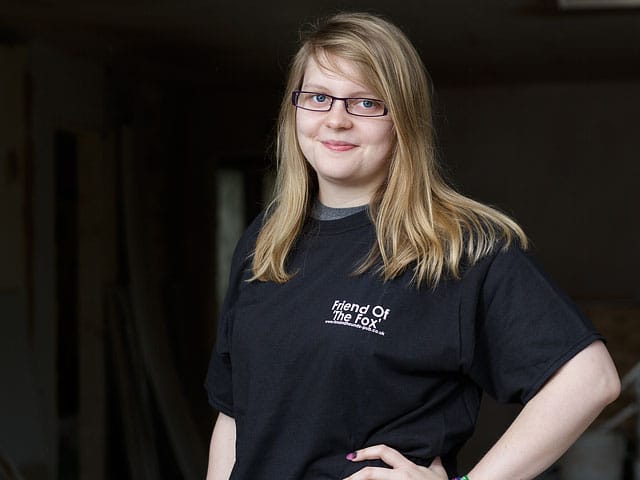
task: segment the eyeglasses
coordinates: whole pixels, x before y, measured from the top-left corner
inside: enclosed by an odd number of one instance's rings
[[[335,100],[339,100],[343,101],[347,112],[352,115],[366,117],[378,117],[388,115],[388,109],[382,100],[366,98],[345,98],[337,97],[322,93],[315,92],[299,91],[297,90],[292,93],[292,104],[298,108],[311,111],[324,112],[331,110]]]

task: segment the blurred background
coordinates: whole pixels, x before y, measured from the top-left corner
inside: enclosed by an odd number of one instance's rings
[[[636,0],[406,0],[343,0],[243,2],[189,0],[0,0],[0,479],[196,479],[204,476],[210,431],[216,414],[209,406],[202,386],[233,246],[245,226],[263,207],[273,179],[272,137],[288,63],[303,23],[342,10],[364,10],[386,15],[408,34],[424,59],[433,81],[439,154],[451,180],[464,194],[499,207],[516,218],[530,235],[539,261],[604,333],[621,374],[627,374],[640,359],[640,121],[640,9]],[[597,453],[586,456],[607,467],[607,478],[631,479],[637,459],[638,428],[632,371],[626,393],[598,419]],[[477,432],[461,456],[462,466],[473,465],[519,410],[485,399]],[[544,475],[549,478],[571,478],[561,462]]]

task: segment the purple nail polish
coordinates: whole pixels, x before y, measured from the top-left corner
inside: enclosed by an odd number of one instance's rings
[[[350,460],[354,460],[356,458],[357,454],[356,452],[352,452],[346,455],[346,459]]]

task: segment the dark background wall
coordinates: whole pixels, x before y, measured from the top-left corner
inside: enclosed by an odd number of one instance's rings
[[[635,275],[640,265],[640,257],[633,246],[640,245],[640,229],[637,221],[640,205],[640,166],[636,160],[640,147],[640,139],[633,133],[637,126],[636,112],[640,105],[640,84],[635,82],[546,83],[458,88],[445,88],[440,91],[442,114],[441,140],[443,155],[452,170],[452,177],[462,190],[474,197],[505,208],[523,223],[533,240],[536,251],[556,279],[578,299],[624,300],[639,299],[640,285]]]
[[[453,182],[462,192],[510,212],[531,236],[537,256],[559,284],[575,298],[610,339],[609,346],[623,374],[639,359],[640,286],[636,275],[640,262],[637,113],[640,109],[640,12],[636,9],[563,11],[551,1],[478,2],[332,3],[309,5],[285,3],[216,5],[209,2],[137,2],[52,0],[0,3],[0,341],[0,452],[28,478],[195,478],[203,472],[207,439],[215,413],[208,406],[201,385],[215,333],[215,318],[230,248],[242,227],[262,208],[270,180],[273,132],[287,64],[301,22],[344,8],[383,12],[405,29],[424,57],[434,83],[440,156]],[[463,464],[473,464],[518,410],[486,401],[476,436],[462,456]],[[630,399],[626,397],[604,415],[609,417]],[[631,441],[632,426],[622,428]]]

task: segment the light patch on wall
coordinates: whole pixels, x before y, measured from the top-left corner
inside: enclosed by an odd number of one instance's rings
[[[243,232],[246,224],[245,215],[245,198],[244,175],[240,170],[222,169],[217,172],[216,187],[216,233],[215,237],[216,251],[216,294],[218,305],[221,305],[226,292],[231,261],[236,244]]]

